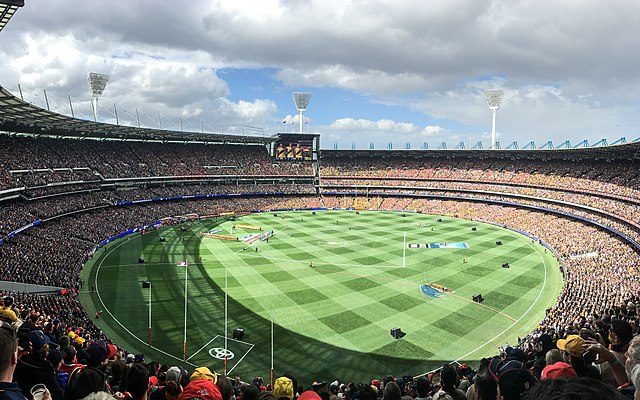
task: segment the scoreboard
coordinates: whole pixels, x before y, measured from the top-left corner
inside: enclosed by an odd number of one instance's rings
[[[318,159],[317,155],[319,146],[319,134],[301,134],[281,133],[283,134],[278,134],[276,140],[271,144],[272,148],[271,155],[277,160],[304,161],[312,161]]]

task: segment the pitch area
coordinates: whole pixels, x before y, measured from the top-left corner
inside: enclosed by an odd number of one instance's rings
[[[94,256],[83,272],[85,292],[80,295],[88,311],[103,310],[97,324],[121,346],[163,362],[193,367],[205,364],[221,372],[226,347],[228,375],[239,375],[245,380],[268,376],[272,358],[276,373],[294,372],[304,386],[313,380],[346,379],[365,382],[383,374],[417,375],[451,361],[468,362],[497,353],[497,347],[528,333],[544,317],[545,309],[553,304],[562,284],[557,262],[543,246],[518,233],[492,225],[448,217],[399,212],[349,211],[300,211],[250,214],[241,217],[200,220],[114,241]],[[247,243],[241,238],[273,231],[268,239]],[[240,237],[239,242],[202,236],[201,232]],[[390,335],[390,329],[399,327],[407,335],[397,340]],[[235,340],[230,337],[236,327],[244,330],[243,338]],[[483,295],[483,303],[472,302],[475,294]],[[150,281],[151,289],[142,287],[141,281]],[[185,320],[186,324],[186,363],[184,359]],[[149,318],[152,326],[149,347]],[[229,335],[225,344],[225,324]]]

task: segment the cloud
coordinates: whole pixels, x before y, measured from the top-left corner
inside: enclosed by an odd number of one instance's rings
[[[112,78],[100,102],[107,115],[114,103],[133,116],[136,107],[151,116],[160,113],[172,118],[202,119],[212,125],[250,123],[278,127],[292,100],[282,92],[340,90],[364,102],[339,108],[319,102],[319,95],[308,112],[317,130],[326,129],[327,135],[352,136],[356,141],[367,133],[387,141],[387,134],[405,140],[479,140],[491,127],[491,116],[481,92],[488,87],[501,87],[506,94],[498,116],[498,132],[503,141],[565,137],[573,141],[631,136],[640,130],[640,81],[634,49],[640,48],[636,17],[640,12],[640,2],[556,1],[541,8],[538,1],[455,0],[425,4],[420,0],[311,0],[303,2],[295,0],[192,0],[186,8],[181,2],[158,5],[150,0],[130,2],[60,0],[22,7],[2,32],[3,45],[0,51],[1,84],[16,93],[19,82],[26,99],[44,107],[42,90],[47,90],[52,107],[68,112],[68,94],[81,114],[88,103],[87,72],[109,73]],[[231,79],[219,72],[221,68],[263,71],[262,81]]]
[[[336,130],[362,132],[372,131],[401,134],[412,133],[416,132],[418,128],[414,124],[398,122],[386,119],[382,119],[377,121],[362,119],[343,118],[337,120],[331,124],[330,128]]]

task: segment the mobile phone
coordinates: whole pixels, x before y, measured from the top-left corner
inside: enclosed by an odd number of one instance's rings
[[[17,332],[18,344],[22,349],[26,351],[30,351],[30,347],[29,336],[30,331],[28,327],[24,326],[25,327],[21,326],[18,330]]]
[[[591,365],[596,359],[597,355],[595,352],[587,351],[583,353],[583,357],[584,365],[587,366]]]

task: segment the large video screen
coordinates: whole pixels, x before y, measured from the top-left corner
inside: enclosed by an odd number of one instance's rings
[[[314,154],[315,150],[314,145],[314,137],[294,137],[300,135],[287,135],[282,137],[281,137],[274,143],[273,152],[273,157],[277,160],[302,160],[309,161],[315,159]]]

